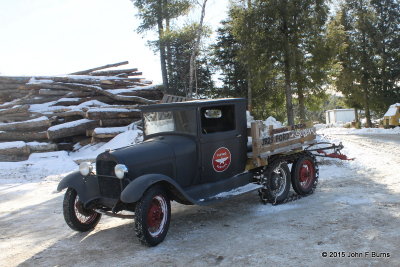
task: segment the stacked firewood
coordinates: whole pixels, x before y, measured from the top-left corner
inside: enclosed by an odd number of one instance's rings
[[[151,82],[140,77],[141,73],[136,68],[124,69],[104,70],[109,68],[128,64],[128,62],[121,62],[60,76],[11,77],[0,75],[0,154],[11,156],[18,158],[37,151],[71,150],[78,144],[82,146],[91,143],[108,141],[120,133],[127,130],[129,125],[140,123],[140,106],[159,102],[164,96],[159,86],[151,85]]]

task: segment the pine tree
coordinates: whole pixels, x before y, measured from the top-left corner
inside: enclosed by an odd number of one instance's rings
[[[150,30],[157,29],[158,36],[157,45],[158,50],[160,53],[160,59],[163,83],[167,92],[169,92],[168,72],[171,72],[171,64],[170,45],[164,41],[164,36],[171,30],[170,28],[171,20],[183,15],[187,13],[191,6],[191,0],[131,0],[135,7],[138,8],[138,16],[141,20],[141,23],[137,29],[139,33],[142,33]]]

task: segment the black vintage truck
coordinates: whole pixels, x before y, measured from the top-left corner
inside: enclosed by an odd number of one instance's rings
[[[58,191],[66,189],[63,207],[65,221],[73,230],[86,231],[93,229],[99,221],[102,214],[124,218],[134,218],[135,230],[137,236],[142,243],[149,246],[154,246],[162,242],[168,231],[171,214],[171,201],[189,205],[204,205],[257,189],[263,202],[281,203],[287,200],[291,185],[299,196],[312,193],[317,184],[318,170],[314,155],[304,148],[315,143],[315,129],[302,125],[297,125],[275,129],[266,127],[259,121],[252,122],[251,129],[246,126],[246,99],[220,99],[219,100],[193,101],[152,105],[142,107],[144,139],[142,143],[102,153],[97,158],[95,164],[85,162],[81,164],[78,171],[68,175],[58,184]],[[291,171],[287,165],[292,164]],[[133,216],[126,212],[134,212]]]

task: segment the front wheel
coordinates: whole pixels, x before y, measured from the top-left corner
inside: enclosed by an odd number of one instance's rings
[[[94,228],[98,223],[102,215],[93,210],[84,208],[83,203],[80,201],[76,191],[72,188],[68,188],[65,194],[63,204],[63,210],[64,218],[67,224],[71,229],[82,232],[88,231]]]
[[[135,232],[141,243],[148,246],[155,246],[162,242],[166,236],[169,228],[171,213],[170,201],[165,191],[162,186],[156,185],[147,190],[141,199],[137,204],[135,210]]]

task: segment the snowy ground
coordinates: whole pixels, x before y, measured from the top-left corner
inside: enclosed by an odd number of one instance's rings
[[[400,150],[400,134],[364,134],[356,132],[351,134],[335,133],[328,129],[321,129],[320,134],[329,134],[329,138],[343,141],[346,154],[357,159],[350,162],[342,162],[335,160],[322,161],[320,167],[320,182],[316,193],[306,198],[279,206],[261,205],[255,192],[207,207],[185,206],[174,203],[172,207],[172,217],[170,229],[165,241],[155,248],[142,247],[135,237],[131,220],[125,220],[103,217],[96,229],[89,233],[75,233],[63,221],[62,210],[63,193],[55,193],[56,184],[64,174],[76,168],[76,164],[64,152],[56,152],[45,158],[39,156],[23,163],[0,163],[0,251],[0,266],[136,266],[214,266],[323,266],[400,266]],[[332,258],[330,252],[345,252],[345,258]],[[390,253],[390,257],[382,258],[372,257],[372,253]],[[359,252],[360,257],[352,258],[347,256],[353,252]],[[329,257],[322,257],[322,252],[327,252]]]

